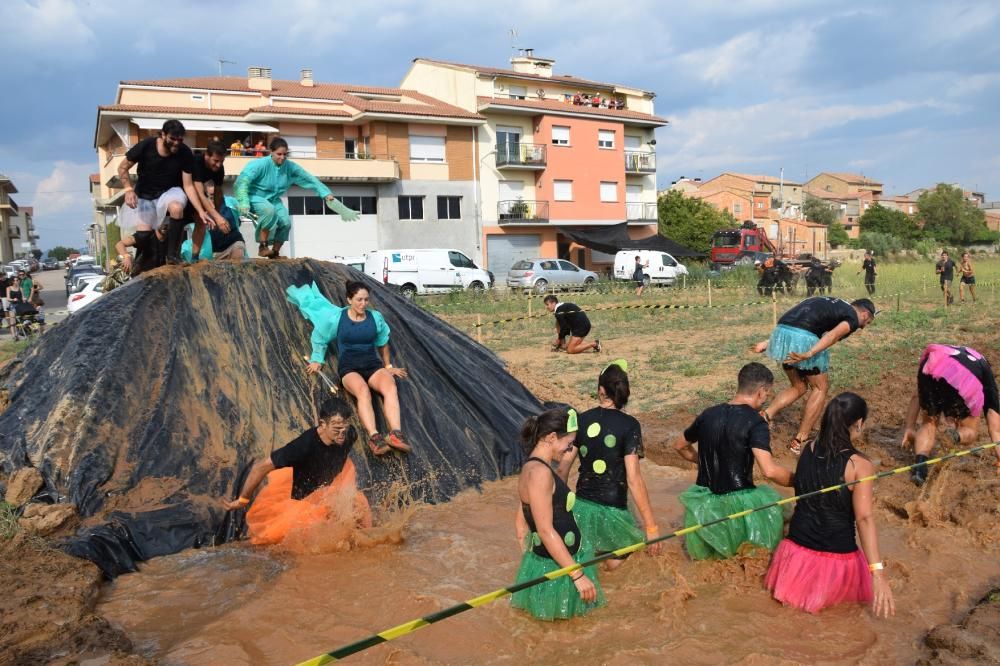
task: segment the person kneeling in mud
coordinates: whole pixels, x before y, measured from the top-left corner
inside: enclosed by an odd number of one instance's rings
[[[556,321],[556,338],[552,346],[553,351],[565,350],[568,354],[576,354],[591,350],[599,353],[602,348],[599,338],[593,342],[584,342],[584,338],[588,335],[591,329],[591,323],[585,312],[579,306],[568,302],[560,303],[556,296],[550,294],[544,297],[543,301],[548,311],[554,314]]]
[[[253,465],[237,500],[222,500],[226,511],[242,508],[250,504],[252,496],[262,481],[267,477],[267,484],[254,501],[246,517],[251,542],[256,545],[279,544],[293,529],[301,530],[330,519],[335,497],[343,493],[353,493],[353,518],[360,527],[370,527],[372,523],[369,505],[364,495],[356,490],[356,471],[349,455],[357,434],[349,423],[351,409],[343,399],[332,397],[321,404],[318,423],[281,448]]]
[[[934,448],[938,426],[951,419],[954,425],[945,428],[945,433],[955,445],[971,445],[977,440],[979,416],[984,415],[991,441],[1000,441],[1000,402],[996,380],[989,363],[981,353],[969,347],[940,344],[930,344],[924,349],[919,362],[917,378],[917,392],[911,400],[906,419],[906,427],[902,440],[903,447],[913,444],[917,466],[911,473],[911,480],[918,486],[922,486],[928,478],[928,467],[924,464]],[[1000,474],[1000,446],[993,449],[997,457],[996,468]]]
[[[778,493],[768,486],[755,487],[752,479],[754,462],[765,477],[781,486],[790,487],[794,482],[794,473],[775,462],[771,453],[769,427],[759,411],[772,392],[774,378],[772,372],[761,363],[746,364],[739,372],[737,394],[731,401],[708,408],[677,438],[674,446],[684,459],[698,464],[697,482],[678,497],[685,508],[685,527],[701,524],[780,500]],[[687,552],[695,560],[732,557],[745,542],[773,550],[781,540],[783,532],[782,507],[776,506],[690,533],[685,538]]]

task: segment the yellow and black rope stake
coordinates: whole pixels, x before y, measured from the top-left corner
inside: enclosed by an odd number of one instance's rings
[[[641,550],[650,545],[688,534],[725,522],[741,518],[756,512],[796,502],[808,498],[850,487],[862,483],[875,481],[910,471],[917,467],[934,465],[948,460],[984,451],[998,446],[998,441],[957,451],[919,463],[877,473],[866,477],[783,499],[704,523],[690,526],[659,537],[634,544],[603,554],[590,560],[550,572],[545,575],[490,592],[417,619],[401,624],[298,664],[298,666],[318,666],[342,659],[375,646],[401,637],[434,623],[487,604],[508,595],[561,577],[611,558],[618,558]]]
[[[615,306],[598,306],[593,308],[559,312],[561,314],[569,314],[621,310],[666,310],[713,309],[731,307],[741,307],[770,304],[770,300],[759,301],[731,304],[712,305],[702,304],[639,304]],[[542,313],[473,324],[471,328],[476,328],[499,324],[543,318],[552,315],[547,311]]]
[[[330,391],[333,396],[339,395],[339,390],[332,380],[320,369],[317,373]],[[308,365],[312,362],[308,356],[302,356],[302,360]]]

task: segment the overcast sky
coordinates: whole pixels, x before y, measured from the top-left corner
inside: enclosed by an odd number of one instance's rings
[[[4,61],[0,171],[15,180],[19,205],[34,205],[41,247],[83,244],[83,227],[91,221],[87,176],[97,168],[93,139],[97,105],[113,102],[118,80],[215,74],[219,55],[234,62],[225,73],[243,75],[249,65],[271,66],[275,78],[297,78],[300,68],[313,68],[316,80],[397,86],[413,58],[419,56],[505,67],[511,54],[510,28],[517,29],[516,44],[556,60],[555,73],[628,84],[657,92],[656,112],[672,122],[658,131],[658,178],[661,188],[680,176],[709,178],[724,170],[777,174],[783,166],[786,178],[802,181],[823,170],[863,172],[884,182],[887,193],[900,193],[945,180],[987,192],[987,199],[1000,199],[1000,39],[1000,3],[994,2],[703,0],[697,2],[509,0],[503,3],[447,2],[440,0],[287,0],[112,2],[101,0],[2,0],[0,54]]]

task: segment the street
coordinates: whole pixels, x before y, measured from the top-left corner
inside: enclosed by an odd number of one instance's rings
[[[65,269],[55,269],[57,270],[39,271],[32,274],[32,278],[41,288],[41,297],[44,303],[42,311],[45,315],[47,325],[63,321],[67,316],[67,299],[65,291]]]

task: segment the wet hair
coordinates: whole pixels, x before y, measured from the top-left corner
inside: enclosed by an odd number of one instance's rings
[[[169,119],[164,122],[161,130],[163,134],[170,136],[183,136],[186,134],[186,130],[183,124],[179,120],[173,119]]]
[[[289,146],[286,140],[280,137],[275,136],[270,142],[269,145],[269,150],[273,152],[279,149],[283,148],[287,150]]]
[[[529,417],[522,426],[520,432],[521,445],[526,457],[532,451],[539,440],[552,433],[563,434],[567,431],[568,413],[567,408],[554,408],[546,411],[536,416]]]
[[[347,281],[345,285],[345,290],[346,298],[349,299],[353,298],[359,291],[363,289],[367,291],[370,289],[361,281],[355,281]]]
[[[738,384],[737,393],[746,395],[752,393],[760,388],[773,385],[774,381],[774,376],[771,370],[762,364],[757,362],[752,362],[743,366],[738,375]]]
[[[627,405],[630,395],[630,389],[628,375],[619,365],[611,364],[600,373],[598,383],[599,387],[603,389],[606,396],[612,401],[616,408],[620,409]]]
[[[842,392],[831,400],[827,406],[822,417],[819,433],[814,445],[817,457],[831,461],[836,454],[844,450],[848,450],[853,454],[860,454],[851,442],[850,429],[853,424],[860,419],[866,421],[868,414],[868,407],[866,401],[858,395],[852,392]]]
[[[208,143],[204,154],[211,156],[220,156],[225,157],[227,150],[221,141],[213,140]]]
[[[319,409],[319,421],[325,422],[333,417],[338,416],[344,419],[345,421],[350,419],[352,415],[352,410],[346,401],[340,397],[332,396],[324,400]]]
[[[559,303],[558,299],[555,295],[549,294],[550,295],[546,295],[543,299],[543,303]]]

